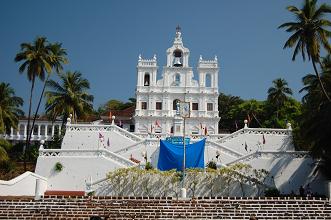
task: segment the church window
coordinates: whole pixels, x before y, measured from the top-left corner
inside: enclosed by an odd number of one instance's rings
[[[207,103],[207,111],[213,111],[213,103]]]
[[[179,103],[179,100],[177,99],[176,98],[173,102],[173,110],[177,110],[177,103]]]
[[[206,87],[211,87],[211,76],[212,75],[208,74],[206,76]]]
[[[180,74],[177,73],[175,76],[175,85],[178,86],[179,86],[180,82]]]
[[[198,103],[192,103],[192,110],[198,110]]]
[[[162,110],[162,102],[156,102],[156,110]]]
[[[142,109],[146,110],[147,108],[147,102],[141,102],[141,109]]]
[[[144,78],[144,86],[150,86],[150,74],[149,73],[145,73]]]

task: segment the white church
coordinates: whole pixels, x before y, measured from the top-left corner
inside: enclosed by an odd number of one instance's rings
[[[185,133],[192,143],[205,139],[204,163],[215,161],[218,166],[228,166],[237,163],[250,164],[254,169],[266,169],[273,178],[273,183],[283,194],[298,190],[300,186],[309,184],[314,192],[321,194],[326,194],[326,180],[318,170],[319,161],[314,160],[306,151],[295,151],[292,139],[292,129],[290,123],[286,129],[255,128],[249,128],[246,120],[244,127],[231,134],[219,134],[218,129],[218,81],[219,69],[217,57],[212,60],[205,60],[200,56],[197,67],[198,80],[194,79],[193,69],[189,65],[189,59],[190,51],[183,44],[181,30],[177,27],[173,45],[166,51],[167,61],[162,70],[162,77],[158,80],[158,69],[156,55],[151,59],[144,59],[139,55],[137,70],[137,85],[136,94],[137,102],[134,116],[135,132],[130,132],[114,123],[116,115],[112,115],[112,124],[92,123],[72,124],[69,117],[66,126],[66,132],[60,149],[48,149],[44,140],[49,140],[49,132],[38,132],[38,140],[41,140],[39,155],[34,173],[28,172],[9,181],[0,181],[0,195],[42,195],[46,192],[63,191],[73,191],[86,192],[92,189],[97,190],[101,183],[107,183],[107,173],[118,168],[143,167],[146,159],[156,168],[159,156],[160,142],[170,136],[181,136]],[[189,103],[189,117],[183,119],[178,113],[177,102]],[[22,134],[14,133],[8,136],[11,141]]]
[[[190,50],[184,46],[180,28],[177,27],[174,41],[172,46],[166,50],[166,55],[167,61],[162,70],[162,78],[158,80],[158,70],[157,59],[155,55],[152,59],[144,59],[139,55],[137,70],[137,82],[136,95],[137,101],[134,119],[135,123],[135,131],[138,133],[164,133],[168,134],[179,133],[183,128],[183,124],[175,118],[177,102],[188,102],[190,105],[190,116],[186,121],[186,130],[188,134],[218,134],[218,124],[219,120],[218,107],[218,78],[219,70],[217,57],[215,56],[214,60],[203,60],[201,55],[197,67],[198,80],[194,80],[194,73],[192,68],[189,64]]]

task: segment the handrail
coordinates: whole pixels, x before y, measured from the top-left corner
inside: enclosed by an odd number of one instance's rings
[[[145,140],[138,142],[128,146],[129,147],[126,147],[117,151],[114,151],[114,153],[119,154],[127,151],[132,148],[145,142],[147,141]]]
[[[104,156],[104,157],[112,159],[123,164],[127,166],[133,166],[137,165],[137,164],[130,160],[125,158],[122,156],[118,154],[112,152],[106,149],[102,148],[102,149],[93,150],[79,149],[39,149],[39,156],[49,156],[53,157],[60,156]]]
[[[0,180],[0,185],[13,185],[27,177],[31,175],[37,178],[41,179],[45,181],[47,181],[47,178],[44,177],[29,171],[26,171],[26,172],[12,179],[7,181],[3,180]]]
[[[225,150],[225,152],[229,152],[227,153],[236,157],[240,157],[244,154],[241,154],[241,153],[237,151],[227,147],[221,144],[207,139],[206,142],[206,143],[210,143],[215,145],[222,150]]]
[[[256,151],[249,154],[243,156],[237,159],[226,164],[227,166],[238,162],[254,156],[254,155],[269,154],[299,154],[303,154],[308,155],[309,153],[309,151],[274,151],[270,150],[268,151]]]

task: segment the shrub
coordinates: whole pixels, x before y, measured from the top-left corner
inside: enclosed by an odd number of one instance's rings
[[[268,197],[279,197],[280,195],[280,193],[278,189],[274,187],[275,188],[269,188],[265,190],[265,196]]]
[[[16,165],[14,161],[10,160],[6,160],[8,161],[4,161],[0,163],[0,169],[6,171],[4,172],[8,173],[16,169]]]
[[[145,166],[145,170],[152,170],[153,168],[152,164],[149,162],[147,162]]]
[[[209,161],[207,164],[207,166],[208,168],[216,170],[217,168],[216,162],[212,161]]]
[[[63,165],[59,162],[57,162],[54,167],[54,170],[57,172],[61,172],[63,169]]]

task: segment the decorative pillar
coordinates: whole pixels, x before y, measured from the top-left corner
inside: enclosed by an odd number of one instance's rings
[[[45,129],[44,136],[47,137],[48,135],[48,125],[45,125]]]
[[[40,123],[39,125],[38,123],[38,137],[40,137],[41,127]]]
[[[52,138],[54,136],[54,132],[55,128],[53,124],[52,126]]]
[[[13,129],[13,127],[11,127],[10,131],[11,129],[10,136],[12,137],[14,132]]]
[[[24,140],[26,138],[27,134],[27,124],[24,124],[24,134],[23,132]]]
[[[248,122],[249,121],[245,119],[244,122],[245,126],[244,124],[244,128],[248,128],[248,124],[247,126]]]

